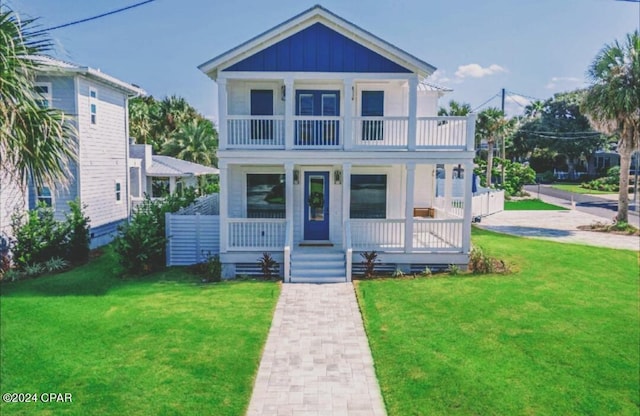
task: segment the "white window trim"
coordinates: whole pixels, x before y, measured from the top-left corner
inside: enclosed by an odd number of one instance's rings
[[[36,100],[41,100],[43,99],[47,100],[48,104],[47,108],[52,108],[52,83],[50,82],[35,82],[34,85],[36,87],[46,87],[47,89],[47,93],[45,94],[41,94],[43,93],[37,94],[36,92],[35,96]]]
[[[90,123],[88,123],[92,126],[97,126],[98,124],[98,105],[99,97],[97,89],[90,87],[89,90],[89,107]],[[92,105],[95,105],[96,110],[93,114],[92,112]],[[95,114],[95,122],[92,121],[92,116]],[[92,97],[92,93],[94,93],[96,97]]]

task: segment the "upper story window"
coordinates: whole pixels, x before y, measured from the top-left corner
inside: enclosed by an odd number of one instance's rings
[[[37,187],[36,192],[37,193],[36,198],[39,203],[42,203],[48,207],[53,207],[53,196],[50,188],[45,186],[41,187]]]
[[[115,190],[116,202],[121,202],[122,198],[121,188],[121,184],[120,182],[116,182],[115,185]]]
[[[90,112],[91,124],[96,126],[97,122],[97,112],[98,94],[97,90],[93,88],[90,88],[89,95]]]
[[[386,218],[387,174],[355,174],[351,176],[351,194],[350,217],[355,219],[362,218]]]
[[[51,108],[52,98],[52,87],[51,83],[45,82],[36,82],[33,88],[35,95],[35,99],[37,104],[42,108]]]

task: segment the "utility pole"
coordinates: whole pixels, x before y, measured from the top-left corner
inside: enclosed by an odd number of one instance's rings
[[[502,157],[501,170],[501,183],[503,188],[504,188],[505,180],[505,169],[504,162],[506,158],[505,143],[506,139],[506,135],[502,135],[502,154],[501,159]],[[505,88],[502,88],[501,93],[501,108],[503,115],[505,111],[505,92],[506,94]],[[506,117],[506,113],[505,115],[505,119]]]

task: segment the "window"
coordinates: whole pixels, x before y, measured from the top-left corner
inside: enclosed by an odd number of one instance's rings
[[[168,196],[170,193],[170,181],[168,177],[153,177],[151,182],[152,188],[152,197],[157,198]]]
[[[285,174],[247,174],[246,178],[247,182],[246,188],[247,210],[247,218],[285,218]]]
[[[45,186],[46,187],[38,187],[36,191],[37,191],[37,193],[36,198],[39,203],[42,203],[48,207],[53,207],[53,196],[51,191],[50,188]]]
[[[34,93],[36,102],[41,108],[51,108],[52,96],[52,90],[51,83],[41,82],[37,82],[33,88]]]
[[[116,202],[120,202],[121,200],[121,184],[120,182],[116,182],[115,185],[115,190]]]
[[[251,116],[273,116],[273,90],[251,90],[250,96]],[[251,119],[251,140],[273,140],[273,119],[259,119]]]
[[[362,91],[362,104],[361,113],[362,117],[380,117],[384,116],[384,91]],[[362,140],[372,141],[375,140],[384,140],[384,120],[362,120]]]
[[[90,99],[89,97],[90,107],[90,112],[91,124],[93,125],[97,124],[97,105],[98,97],[97,90],[90,88],[90,93],[89,91]]]
[[[383,174],[355,174],[351,176],[351,194],[350,217],[355,219],[362,218],[386,218],[387,175]]]

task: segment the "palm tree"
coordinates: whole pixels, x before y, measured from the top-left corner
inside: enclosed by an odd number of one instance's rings
[[[640,39],[639,31],[627,35],[625,44],[621,44],[617,41],[604,47],[595,58],[588,70],[588,74],[592,82],[583,102],[583,107],[595,129],[610,135],[615,135],[619,136],[618,149],[620,156],[620,173],[618,211],[616,219],[620,222],[628,222],[628,212],[629,198],[628,191],[630,160],[633,152],[638,150],[640,130]]]
[[[131,137],[135,138],[137,143],[142,144],[153,144],[153,139],[151,135],[153,129],[154,121],[157,117],[158,111],[158,103],[150,96],[145,96],[141,97],[136,97],[129,100],[129,105],[128,109],[129,113],[129,129]]]
[[[163,149],[162,154],[176,157],[180,159],[209,166],[213,166],[217,165],[217,159],[215,155],[217,144],[217,133],[210,121],[200,118],[196,118],[188,122],[183,124],[172,134],[171,138],[165,145]]]
[[[486,183],[489,188],[491,185],[491,175],[493,164],[493,155],[494,147],[498,137],[504,137],[510,132],[512,125],[510,121],[506,119],[504,112],[496,108],[488,108],[479,113],[476,126],[476,135],[479,140],[485,139],[487,141],[488,149],[487,162]]]
[[[525,117],[530,118],[536,118],[540,117],[544,109],[545,104],[544,101],[539,100],[535,100],[530,102],[526,107],[525,105],[524,113]]]
[[[449,101],[449,109],[441,107],[438,112],[438,116],[465,116],[469,115],[472,111],[470,104],[466,103],[459,103],[454,100]]]
[[[34,31],[34,19],[22,20],[12,11],[5,8],[0,14],[0,157],[2,167],[10,178],[24,186],[30,177],[36,186],[51,186],[55,183],[67,185],[69,176],[68,163],[75,158],[74,130],[62,111],[40,107],[41,99],[34,91],[35,76],[40,64],[37,60],[30,58],[36,55],[44,55],[51,47],[51,42],[46,34]]]

